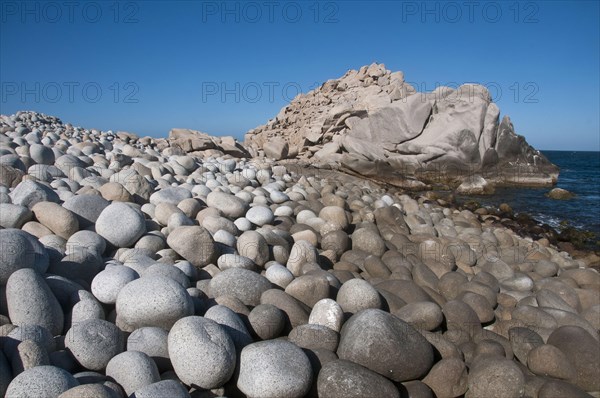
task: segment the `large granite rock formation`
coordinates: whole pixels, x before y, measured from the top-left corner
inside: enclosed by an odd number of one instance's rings
[[[277,159],[294,158],[322,167],[337,168],[397,185],[418,188],[424,183],[457,185],[474,176],[484,178],[494,184],[525,185],[550,185],[555,184],[559,169],[528,144],[523,137],[516,134],[509,117],[505,115],[500,122],[500,109],[492,101],[488,90],[481,85],[465,84],[455,89],[448,87],[440,87],[429,93],[420,93],[404,80],[403,72],[391,72],[382,64],[373,64],[346,73],[342,78],[328,81],[315,90],[299,95],[271,121],[248,132],[245,137],[245,145],[254,156],[264,156]]]

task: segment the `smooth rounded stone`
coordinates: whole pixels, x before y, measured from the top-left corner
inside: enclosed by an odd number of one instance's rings
[[[97,301],[91,294],[90,297],[87,297],[80,300],[73,306],[71,311],[67,317],[67,325],[75,325],[83,321],[88,320],[105,320],[105,313],[103,308],[99,301]]]
[[[189,278],[190,282],[194,283],[198,278],[198,271],[190,262],[186,261],[178,261],[173,265],[176,267],[180,270]]]
[[[494,311],[492,307],[486,298],[478,294],[470,292],[464,292],[457,298],[461,301],[467,304],[477,315],[479,319],[480,323],[487,323],[492,321],[495,317]]]
[[[336,229],[344,230],[349,226],[349,221],[346,213],[343,208],[336,206],[325,206],[320,210],[319,214],[319,218],[324,220],[325,222],[330,223],[336,226]]]
[[[549,379],[539,389],[537,392],[537,398],[561,398],[565,397],[574,398],[592,398],[593,396],[587,393],[583,390],[572,384],[564,381],[558,380],[553,380]]]
[[[260,304],[253,308],[248,315],[248,320],[254,334],[263,340],[270,340],[276,338],[283,332],[285,325],[285,313],[275,306],[268,304]]]
[[[102,197],[97,195],[77,195],[64,202],[63,207],[69,210],[76,215],[81,228],[86,228],[95,224],[103,210],[111,203]]]
[[[365,271],[373,278],[380,278],[387,279],[391,275],[391,271],[389,269],[381,259],[377,256],[369,255],[365,260],[364,265]],[[437,276],[435,279],[437,285]]]
[[[236,353],[234,343],[223,326],[212,320],[197,316],[191,316],[179,320],[173,327],[169,333],[168,340],[168,348],[173,367],[179,379],[187,385],[195,388],[208,389],[220,387],[230,379],[236,366]]]
[[[321,240],[321,248],[325,250],[333,250],[336,254],[339,257],[350,248],[350,240],[347,234],[344,231],[338,230],[327,233],[323,236]]]
[[[58,398],[118,398],[118,395],[115,394],[115,391],[102,384],[92,383],[78,386],[70,389],[59,395]]]
[[[261,234],[255,231],[246,231],[237,238],[237,250],[239,254],[250,259],[259,266],[263,266],[269,259],[269,248],[266,240]]]
[[[413,303],[409,303],[393,313],[394,315],[406,322],[416,329],[421,329],[431,331],[437,328],[442,324],[444,317],[440,306],[432,302],[415,302]]]
[[[253,228],[252,224],[249,220],[244,217],[240,217],[242,218],[238,218],[234,221],[234,225],[238,228],[239,231],[248,231],[252,229]]]
[[[370,254],[381,257],[385,253],[386,249],[385,243],[379,234],[371,229],[367,228],[361,228],[353,232],[352,237],[352,246],[353,250],[361,250]]]
[[[148,355],[138,351],[125,351],[113,357],[108,363],[106,367],[106,375],[110,377],[120,385],[128,396],[132,394],[137,390],[143,387],[160,381],[160,376],[155,363]]]
[[[294,344],[283,340],[271,340],[251,344],[243,349],[240,358],[240,371],[237,383],[238,388],[250,398],[275,398],[280,397],[299,398],[305,396],[311,386],[313,375],[310,361],[304,352]]]
[[[318,396],[322,398],[348,398],[352,397],[357,398],[370,397],[400,397],[400,393],[394,384],[384,377],[362,366],[352,362],[343,360],[336,360],[325,363],[319,373],[317,383]]]
[[[351,279],[342,285],[338,292],[336,300],[345,313],[353,314],[365,309],[380,309],[382,306],[382,302],[379,294],[375,288],[367,281],[360,279]]]
[[[112,245],[119,248],[131,247],[140,237],[146,233],[146,225],[144,217],[140,210],[126,204],[119,202],[113,202],[102,211],[97,220],[96,225],[96,232],[108,241]]]
[[[44,201],[57,203],[60,202],[60,198],[56,192],[42,183],[31,180],[24,180],[18,184],[9,195],[11,198],[13,204],[21,205],[31,209],[37,203]]]
[[[285,288],[285,292],[306,305],[311,308],[320,300],[329,297],[330,287],[328,280],[324,277],[315,275],[304,275],[295,279]]]
[[[191,285],[190,281],[185,273],[178,268],[169,264],[157,263],[147,268],[142,277],[161,276],[166,277],[175,281],[185,288],[189,288]]]
[[[29,398],[49,397],[58,398],[60,394],[70,389],[79,385],[78,381],[68,372],[60,368],[53,366],[39,366],[26,370],[15,377],[10,383],[5,394],[7,398],[18,397]]]
[[[67,239],[73,234],[79,230],[79,224],[76,217],[73,213],[56,203],[43,201],[45,202],[39,202],[32,207],[32,211],[38,221],[57,235],[65,239]]]
[[[559,270],[559,266],[555,263],[549,260],[543,259],[539,259],[533,266],[533,271],[539,275],[543,277],[551,277],[556,276]]]
[[[99,190],[100,193],[103,198],[109,201],[129,202],[133,202],[133,198],[129,191],[122,185],[117,182],[107,182],[100,187]]]
[[[552,345],[544,344],[534,348],[528,353],[527,364],[528,368],[535,374],[542,376],[548,376],[553,378],[569,380],[575,378],[575,369],[565,354],[559,349]]]
[[[89,319],[73,325],[66,335],[64,344],[80,365],[89,370],[100,371],[105,369],[109,361],[116,355],[124,351],[125,339],[123,332],[112,323],[99,319]]]
[[[288,335],[288,341],[289,341],[304,349],[317,350],[322,349],[334,352],[337,348],[339,341],[339,334],[333,330],[321,325],[309,324],[305,324],[294,328]]]
[[[257,270],[255,263],[247,257],[242,256],[235,254],[222,254],[217,261],[218,267],[222,270],[233,268],[241,268],[249,270]]]
[[[26,325],[17,327],[13,327],[16,325],[11,325],[12,330],[8,331],[8,333],[2,333],[3,337],[5,335],[9,338],[3,342],[3,348],[8,357],[10,357],[12,352],[18,345],[20,343],[27,340],[33,341],[37,343],[48,352],[53,352],[56,348],[56,343],[52,334],[48,329],[38,325]]]
[[[167,238],[167,244],[183,258],[192,264],[197,267],[203,267],[211,263],[216,252],[214,242],[212,237],[208,231],[202,227],[198,226],[181,226],[170,232]]]
[[[132,269],[126,266],[116,265],[107,268],[96,275],[92,281],[91,286],[91,290],[95,297],[101,302],[105,304],[115,304],[117,299],[118,294],[122,288],[135,279],[139,278],[138,273]]]
[[[522,364],[526,365],[527,363],[529,353],[531,350],[544,344],[542,337],[531,328],[521,327],[514,327],[509,329],[508,334],[509,339],[514,355]]]
[[[0,203],[0,227],[5,228],[21,228],[23,225],[31,220],[33,216],[33,214],[30,209],[24,206],[10,203]]]
[[[184,386],[179,381],[173,380],[163,380],[156,383],[144,386],[133,393],[130,397],[134,398],[189,398],[190,395]]]
[[[471,335],[480,330],[481,328],[481,323],[477,314],[468,304],[458,300],[451,300],[442,305],[442,309],[446,322],[446,328],[449,330],[461,330]]]
[[[315,303],[310,314],[308,322],[310,324],[324,326],[336,332],[340,332],[344,318],[344,312],[341,306],[335,301],[328,298],[324,298]]]
[[[244,216],[249,206],[245,201],[235,196],[219,191],[214,191],[209,193],[206,200],[207,206],[215,208],[227,218],[238,218]]]
[[[272,211],[268,207],[260,206],[254,206],[247,211],[245,217],[251,222],[256,225],[261,226],[272,223],[274,219],[274,215]]]
[[[149,326],[161,327],[168,330],[180,319],[194,313],[193,301],[185,289],[178,283],[172,279],[160,276],[151,276],[134,280],[122,288],[116,299],[117,324],[122,330],[131,332],[140,327]]]
[[[411,326],[393,315],[377,309],[366,309],[352,316],[343,326],[341,332],[341,337],[337,352],[339,358],[351,361],[366,367],[394,381],[403,381],[415,379],[425,375],[431,368],[434,360],[433,349],[429,342],[416,330]]]
[[[32,144],[29,148],[29,155],[34,162],[38,164],[53,165],[55,160],[54,153],[51,148],[35,143],[37,144]]]
[[[54,335],[60,335],[63,329],[64,315],[63,311],[58,301],[45,281],[35,270],[29,268],[25,268],[16,271],[9,277],[6,286],[6,300],[8,311],[12,324],[19,326],[24,325],[37,325],[45,327]]]
[[[154,360],[159,371],[165,371],[171,369],[171,365],[168,350],[168,332],[162,328],[156,327],[142,327],[132,332],[127,339],[127,350],[143,352]]]
[[[82,230],[75,233],[69,237],[66,244],[67,254],[79,248],[84,248],[88,250],[92,251],[99,255],[100,255],[105,251],[106,247],[106,241],[101,236],[96,233],[92,231]]]
[[[13,374],[18,374],[28,369],[38,366],[45,366],[50,365],[50,362],[47,350],[40,344],[32,340],[24,340],[17,345],[16,350],[11,356],[12,370]]]
[[[20,269],[25,269],[29,268],[38,270],[41,273],[45,273],[48,267],[49,259],[45,249],[41,243],[32,235],[26,232],[16,229],[0,229],[0,242],[1,246],[0,255],[0,285],[5,285],[12,273]]]
[[[315,247],[308,241],[301,240],[294,243],[291,250],[286,266],[292,273],[295,277],[302,275],[302,266],[307,263],[317,263],[318,255]]]
[[[293,328],[303,324],[308,323],[310,308],[304,304],[289,295],[283,291],[276,289],[269,289],[261,295],[260,304],[270,304],[282,310],[286,315],[286,328],[288,332]]]
[[[224,230],[220,229],[213,234],[213,238],[216,243],[221,243],[227,246],[232,248],[236,247],[237,240],[235,236],[229,232]]]
[[[223,271],[212,278],[209,285],[210,292],[213,297],[218,297],[224,295],[229,295],[238,298],[246,305],[255,306],[260,304],[260,298],[263,293],[271,288],[271,283],[263,276],[257,273],[241,268],[232,268]]]
[[[187,199],[192,198],[192,193],[187,189],[180,187],[171,187],[167,188],[164,188],[152,194],[149,199],[151,204],[157,205],[160,203],[167,203],[172,204],[176,206],[183,200]]]
[[[512,319],[522,321],[525,325],[529,325],[533,328],[544,328],[555,329],[558,325],[556,319],[542,309],[528,305],[520,305],[515,308],[511,313]]]
[[[124,186],[127,191],[131,194],[137,203],[144,203],[148,201],[154,189],[148,181],[133,168],[129,168],[120,171],[110,176],[110,182],[116,182]]]
[[[236,348],[236,351],[239,352],[247,345],[253,342],[253,340],[245,324],[237,313],[225,306],[221,305],[215,305],[208,309],[204,315],[205,319],[210,319],[221,325],[230,336]]]
[[[464,362],[458,358],[447,358],[436,363],[423,380],[423,383],[429,386],[434,393],[436,397],[443,398],[452,398],[462,396],[467,390],[467,385],[468,379],[467,372],[467,368]]]
[[[541,289],[536,293],[535,297],[539,307],[545,307],[552,308],[574,313],[578,312],[566,302],[557,294],[547,289]]]
[[[168,225],[168,221],[170,216],[174,214],[184,214],[175,204],[164,202],[161,203],[159,203],[155,206],[154,213],[154,218],[160,225],[164,226]]]
[[[468,389],[465,395],[468,398],[491,397],[505,398],[519,397],[523,395],[525,386],[525,378],[521,370],[515,362],[504,358],[495,356],[488,357],[484,357],[471,366],[468,378]]]
[[[274,214],[276,217],[281,216],[283,216],[288,217],[293,215],[293,210],[291,207],[284,205],[280,206],[279,206],[275,209]]]
[[[600,344],[598,344],[598,340],[581,327],[575,326],[562,326],[553,331],[546,343],[556,347],[565,355],[574,367],[576,375],[570,382],[587,391],[596,391],[600,390],[600,378],[597,377],[600,366]]]
[[[285,289],[294,279],[294,275],[284,266],[280,264],[276,263],[271,265],[267,269],[265,273],[266,278],[272,283],[280,287]]]
[[[289,196],[283,192],[277,191],[272,191],[269,196],[272,202],[276,204],[278,204],[286,202],[290,200]]]
[[[514,269],[504,261],[500,259],[495,257],[488,256],[487,260],[482,264],[481,270],[486,272],[494,276],[498,281],[502,281],[514,277],[515,273]]]

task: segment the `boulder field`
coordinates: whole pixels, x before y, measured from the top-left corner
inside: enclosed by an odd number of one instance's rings
[[[573,258],[544,239],[519,235],[503,225],[501,216],[458,208],[430,196],[409,194],[371,180],[334,170],[289,168],[265,157],[249,157],[235,140],[207,138],[203,147],[189,132],[178,132],[168,140],[76,127],[49,116],[28,111],[0,118],[0,397],[89,397],[248,397],[263,398],[328,397],[581,397],[600,396],[600,275],[587,260]],[[399,76],[371,70],[365,79],[398,81]],[[405,127],[408,140],[420,126],[412,122]],[[486,115],[492,105],[481,99],[481,111]],[[355,155],[335,150],[333,159]],[[503,138],[490,131],[498,149]],[[491,146],[482,146],[484,159]],[[529,149],[523,156],[539,156]]]

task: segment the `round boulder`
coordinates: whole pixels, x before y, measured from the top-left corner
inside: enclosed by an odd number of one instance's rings
[[[190,386],[203,389],[211,389],[219,387],[226,383],[232,376],[236,363],[236,353],[234,344],[224,327],[209,319],[197,316],[191,316],[179,320],[173,327],[169,333],[168,340],[168,350],[175,372],[181,381]]]
[[[352,316],[343,326],[341,332],[341,337],[337,352],[339,358],[351,361],[366,367],[394,381],[400,382],[419,378],[427,373],[432,366],[434,360],[432,347],[429,343],[420,333],[407,323],[390,314],[378,309],[366,309]]]
[[[194,310],[193,302],[186,289],[172,279],[160,276],[152,276],[138,279],[131,282],[121,289],[116,299],[117,324],[122,330],[130,332],[140,327],[149,326],[161,327],[168,330],[180,319],[193,314]]]
[[[67,333],[65,339],[65,345],[80,365],[89,370],[100,371],[106,368],[109,361],[116,355],[120,353],[124,350],[124,335],[118,327],[112,323],[99,319],[88,319],[74,325]]]
[[[15,377],[9,385],[6,393],[6,397],[38,398],[41,397],[57,397],[64,392],[79,385],[78,381],[70,374],[66,371],[60,368],[53,366],[39,366],[26,370]]]
[[[271,288],[271,283],[263,276],[257,273],[241,268],[233,268],[222,271],[210,280],[209,287],[211,293],[213,297],[217,297],[227,295],[235,297],[242,301],[246,305],[255,306],[259,304],[262,293]]]
[[[321,398],[360,398],[372,396],[373,397],[400,397],[400,393],[396,387],[391,381],[380,375],[362,366],[352,362],[343,360],[335,360],[326,363],[321,369],[318,376],[317,384],[318,396]]]
[[[215,255],[215,245],[212,237],[207,230],[200,226],[182,226],[176,228],[170,232],[167,238],[167,244],[181,256],[192,264],[197,267],[203,267],[209,264]]]
[[[240,360],[240,372],[237,383],[238,388],[250,398],[274,398],[278,397],[299,398],[305,396],[311,386],[313,376],[310,361],[304,352],[296,344],[281,340],[269,340],[248,345],[242,350]]]
[[[146,224],[143,214],[135,208],[124,203],[118,202],[113,202],[102,211],[99,216],[96,223],[96,232],[107,240],[111,244],[116,247],[121,248],[131,247],[146,231]]]

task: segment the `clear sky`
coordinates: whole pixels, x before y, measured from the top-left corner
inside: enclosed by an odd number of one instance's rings
[[[402,70],[419,91],[429,91],[440,85],[455,86],[469,81],[487,85],[503,114],[510,115],[517,131],[539,149],[600,150],[600,13],[598,1],[319,1],[112,1],[0,1],[0,113],[10,114],[20,110],[34,110],[60,117],[63,121],[90,128],[132,131],[141,135],[165,136],[172,127],[194,128],[216,135],[233,135],[239,138],[248,130],[271,119],[299,91],[307,92],[326,79],[338,78],[347,71],[375,61],[384,63],[389,70]]]

